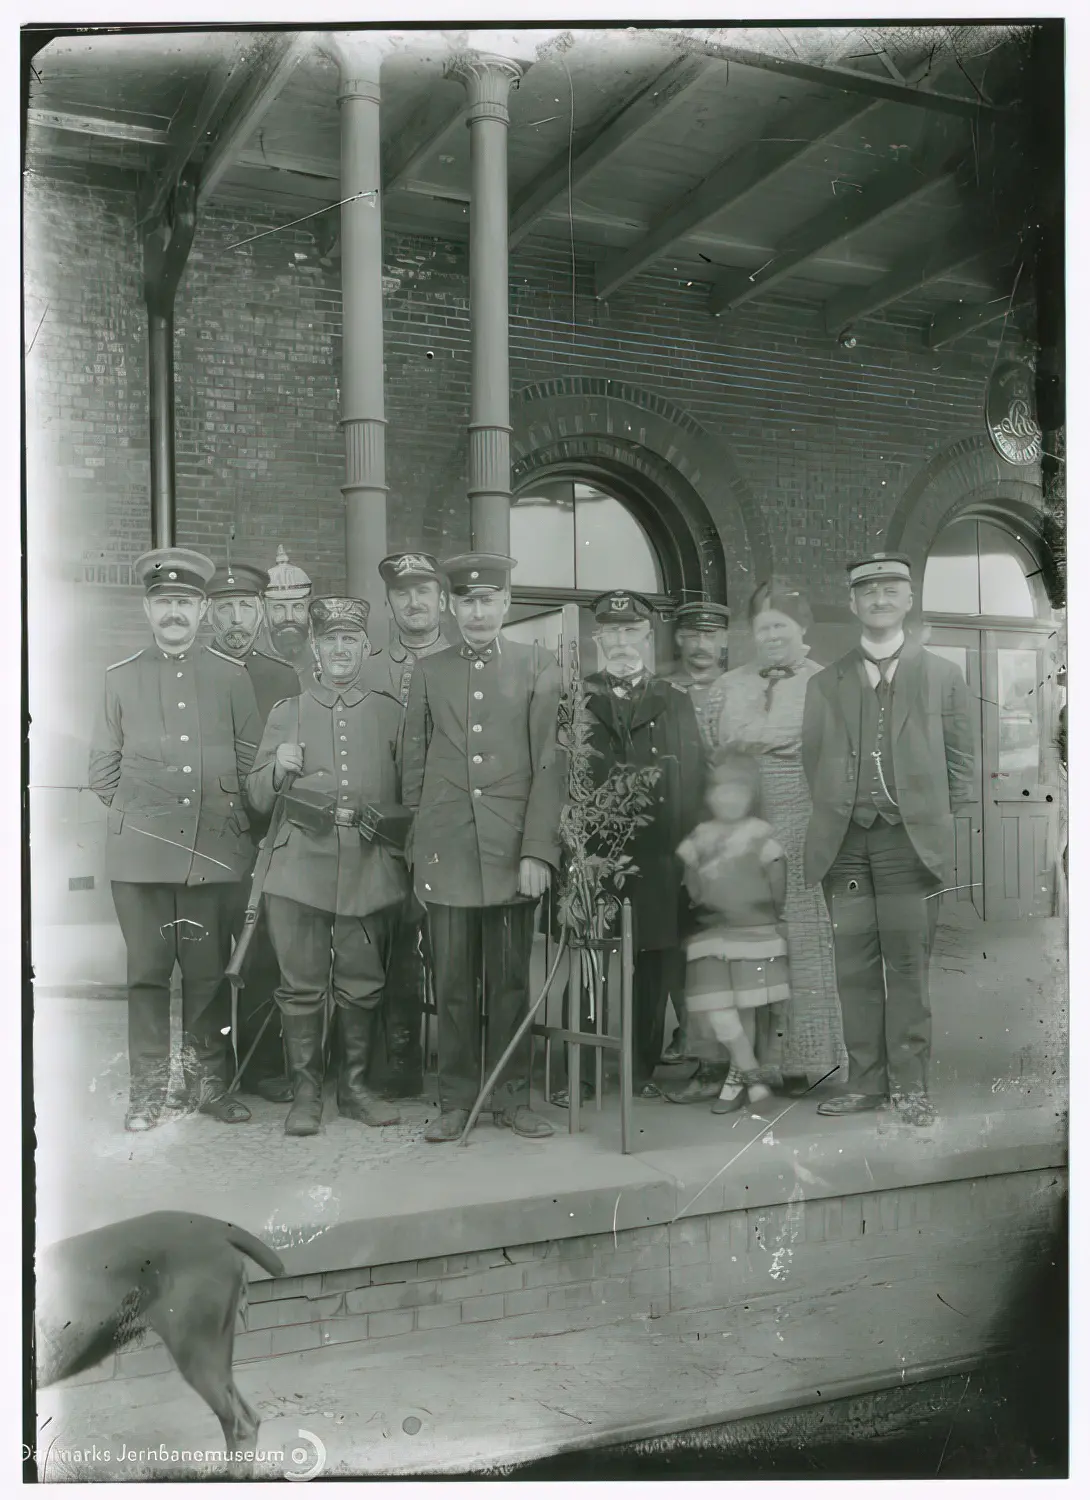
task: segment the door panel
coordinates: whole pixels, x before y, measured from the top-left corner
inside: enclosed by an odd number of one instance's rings
[[[971,904],[980,917],[985,915],[984,837],[982,757],[981,753],[982,725],[980,654],[980,631],[963,627],[933,627],[926,648],[932,654],[951,662],[961,673],[969,689],[977,741],[977,775],[978,801],[955,813],[955,868],[954,889],[942,897],[943,904]]]

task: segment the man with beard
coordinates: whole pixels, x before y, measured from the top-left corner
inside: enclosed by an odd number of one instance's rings
[[[275,702],[298,695],[300,684],[296,673],[288,664],[257,649],[255,644],[265,618],[264,592],[269,586],[269,575],[262,569],[246,563],[229,563],[218,568],[208,588],[208,619],[217,649],[241,663],[247,670],[257,701],[261,732]],[[285,1073],[278,1012],[265,1024],[280,975],[262,913],[249,950],[245,985],[239,993],[237,1042],[240,1061],[257,1041],[242,1083],[271,1102],[290,1102],[291,1084]],[[232,934],[237,940],[242,931],[248,894],[244,881],[237,887],[239,898],[232,920]],[[255,815],[251,820],[255,840],[264,837],[267,821]]]
[[[529,973],[535,909],[559,863],[559,819],[565,787],[556,729],[562,677],[554,656],[540,647],[502,640],[499,633],[510,603],[511,557],[474,553],[444,563],[462,646],[419,660],[413,670],[405,719],[403,801],[416,810],[411,846],[415,894],[426,908],[439,1020],[439,1086],[441,1114],[424,1135],[429,1142],[455,1141],[465,1126],[481,1082],[481,998],[486,1019],[484,1067],[489,1071],[509,1044],[529,1006]],[[530,1043],[528,1034],[496,1084],[491,1101],[494,1123],[526,1137],[550,1136],[553,1127],[529,1108]]]
[[[699,727],[692,701],[682,687],[652,675],[648,667],[653,609],[648,601],[630,591],[618,590],[600,596],[592,605],[604,670],[585,679],[591,723],[590,743],[598,754],[592,762],[594,777],[602,781],[616,765],[659,768],[650,825],[636,829],[626,848],[638,870],[617,894],[631,898],[633,908],[635,959],[633,1006],[633,1090],[637,1098],[650,1099],[661,1097],[652,1075],[661,1057],[667,998],[683,988],[684,960],[681,950],[682,867],[675,851],[701,816],[705,771]]]
[[[303,570],[290,563],[287,552],[282,545],[277,548],[276,562],[269,572],[269,582],[264,594],[266,621],[270,643],[277,656],[295,670],[302,688],[306,687],[314,667],[314,661],[308,628],[308,611],[312,590],[311,580]]]
[[[449,648],[439,625],[447,600],[440,568],[434,556],[419,552],[401,552],[389,555],[378,564],[394,626],[387,650],[373,653],[364,671],[367,682],[406,704],[415,661]],[[426,985],[422,909],[410,893],[395,936],[387,979],[387,994],[384,1009],[385,1032],[377,1051],[374,1074],[378,1088],[392,1098],[417,1098],[423,1092],[423,1061],[421,1034]]]
[[[862,1113],[889,1104],[904,1123],[928,1126],[935,1118],[927,1090],[931,1029],[928,969],[938,914],[938,893],[953,880],[955,807],[973,803],[975,751],[966,681],[956,667],[905,638],[904,623],[913,603],[910,559],[880,552],[849,567],[850,608],[863,627],[860,645],[811,678],[806,690],[801,757],[813,804],[805,845],[806,884],[822,882],[832,924],[836,970],[849,1063],[849,1093],[821,1103],[819,1114],[839,1116]]]
[[[272,708],[247,786],[253,807],[268,816],[279,793],[284,795],[284,820],[274,838],[272,859],[265,886],[267,923],[282,975],[277,992],[295,1098],[284,1127],[287,1135],[317,1134],[322,1115],[324,1009],[327,989],[331,987],[341,1046],[336,1098],[341,1115],[374,1127],[398,1123],[398,1112],[382,1104],[368,1084],[392,938],[410,884],[404,862],[377,838],[366,840],[361,833],[361,816],[373,805],[398,803],[397,753],[401,716],[400,702],[360,681],[367,650],[367,602],[348,597],[314,599],[308,612],[318,665],[305,692]]]
[[[166,548],[143,554],[133,569],[145,590],[144,609],[155,644],[107,670],[103,705],[90,754],[89,785],[107,807],[107,870],[127,952],[130,1095],[124,1126],[131,1131],[147,1131],[157,1124],[166,1099],[170,1065],[170,984],[175,962],[181,969],[184,1032],[183,1065],[188,1092],[202,1112],[230,1125],[250,1119],[249,1109],[229,1094],[229,1005],[223,976],[230,954],[236,887],[252,868],[254,849],[240,789],[252,763],[260,728],[255,694],[243,665],[195,642],[207,608],[206,590],[216,568],[208,558],[185,548]]]

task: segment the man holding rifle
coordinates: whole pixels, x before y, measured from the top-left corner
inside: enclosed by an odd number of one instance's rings
[[[277,994],[295,1097],[284,1127],[288,1135],[314,1135],[321,1127],[324,1070],[325,996],[331,980],[335,1015],[339,1018],[341,1052],[337,1088],[339,1113],[374,1127],[398,1122],[397,1112],[382,1103],[367,1084],[393,932],[410,885],[399,847],[397,759],[402,704],[396,698],[360,683],[361,668],[368,654],[366,601],[331,596],[310,602],[309,627],[319,665],[304,693],[273,706],[246,788],[255,811],[273,815],[268,838],[269,863],[264,885],[268,928],[282,975]]]

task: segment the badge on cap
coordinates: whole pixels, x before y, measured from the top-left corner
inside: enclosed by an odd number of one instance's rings
[[[623,612],[630,608],[630,601],[627,595],[621,594],[613,594],[610,599],[609,604],[611,611],[618,612]]]

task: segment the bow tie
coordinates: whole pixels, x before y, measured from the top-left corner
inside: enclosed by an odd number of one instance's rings
[[[795,676],[795,668],[787,665],[775,665],[760,669],[759,676],[763,679],[777,681]]]
[[[635,691],[643,685],[646,674],[641,674],[636,677],[619,677],[609,674],[609,684],[612,691],[620,696],[631,697]]]

